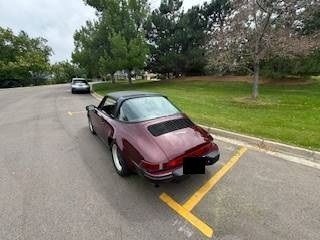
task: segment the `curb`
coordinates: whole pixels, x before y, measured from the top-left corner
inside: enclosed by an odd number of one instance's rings
[[[91,95],[92,96],[97,100],[101,101],[103,97],[92,90],[90,93]]]
[[[301,158],[320,164],[320,152],[306,149],[272,141],[261,138],[253,137],[237,133],[216,128],[214,128],[198,124],[200,126],[206,130],[210,133],[219,137],[240,141],[259,149],[268,151],[281,153]],[[92,90],[91,94],[95,99],[100,100],[102,99],[102,96],[98,94]]]
[[[210,133],[214,135],[229,139],[233,139],[239,141],[244,142],[259,149],[273,152],[277,152],[294,156],[308,160],[320,164],[320,152],[306,149],[289,145],[268,140],[261,138],[253,137],[237,133],[216,128],[214,128],[202,125],[199,125]]]

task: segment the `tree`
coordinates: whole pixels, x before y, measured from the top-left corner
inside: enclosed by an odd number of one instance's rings
[[[168,75],[172,73],[176,76],[183,74],[202,74],[207,63],[206,50],[206,44],[208,40],[208,35],[215,24],[222,24],[228,11],[229,7],[226,0],[219,0],[210,2],[200,6],[194,6],[186,12],[181,11],[182,1],[178,0],[163,0],[159,8],[153,11],[145,27],[147,31],[147,35],[150,45],[150,54],[149,67],[152,71]]]
[[[100,71],[102,75],[105,73],[111,73],[112,83],[115,83],[115,79],[114,76],[115,72],[121,69],[125,69],[127,65],[126,60],[127,62],[127,54],[128,56],[127,48],[127,44],[124,38],[119,34],[114,33],[112,37],[110,39],[110,52],[105,51],[103,56],[100,57],[99,61]]]
[[[219,26],[217,27],[223,26],[226,18],[230,12],[230,4],[228,0],[213,0],[209,3],[205,2],[202,6],[194,6],[185,13],[183,14],[179,23],[182,34],[178,41],[182,43],[182,53],[184,57],[184,72],[187,74],[202,74],[206,65],[208,59],[206,55],[207,50],[206,48],[206,44],[209,38],[209,34],[215,26]]]
[[[70,61],[63,61],[56,63],[51,66],[51,71],[53,74],[53,79],[54,83],[65,83],[70,82],[72,78],[79,77],[86,77],[86,73],[84,69],[82,69],[78,66],[69,62]]]
[[[42,84],[46,81],[45,76],[49,70],[49,57],[52,52],[51,48],[47,44],[47,40],[43,38],[31,38],[23,31],[16,35],[9,29],[0,28],[0,87],[12,87],[34,85]]]
[[[99,76],[99,68],[97,63],[103,51],[107,48],[109,43],[102,40],[101,41],[97,32],[100,28],[98,22],[94,21],[93,22],[87,21],[85,26],[84,26],[79,30],[75,32],[74,37],[75,49],[72,54],[72,61],[77,64],[82,68],[86,70],[87,76],[91,78]]]
[[[216,29],[213,33],[211,45],[214,53],[212,57],[216,63],[224,64],[232,68],[241,66],[254,73],[252,96],[255,100],[258,96],[258,90],[260,71],[260,62],[273,56],[293,56],[306,54],[318,47],[320,41],[317,41],[316,34],[306,36],[299,33],[298,29],[301,29],[301,17],[306,9],[311,6],[315,7],[316,2],[311,0],[248,0],[244,1],[236,0],[232,0],[232,11],[223,28]]]
[[[165,74],[173,73],[177,75],[180,71],[177,66],[178,59],[179,57],[180,45],[176,38],[176,33],[178,29],[177,23],[180,19],[182,14],[181,6],[182,8],[182,1],[178,0],[162,0],[159,8],[153,11],[147,22],[145,26],[147,33],[147,37],[150,44],[150,56],[148,66],[149,70],[150,69],[154,72]]]
[[[304,14],[301,15],[301,19],[300,19],[303,24],[302,25],[302,34],[309,35],[309,34],[313,34],[320,31],[320,2],[318,1],[313,4],[306,6],[306,11],[305,9]]]
[[[73,61],[77,62],[93,73],[103,75],[110,74],[113,76],[117,70],[127,69],[128,73],[129,83],[131,83],[131,71],[138,68],[143,68],[146,61],[148,51],[145,39],[142,27],[149,11],[149,6],[146,0],[87,0],[86,3],[97,10],[98,20],[94,23],[89,22],[81,30],[76,32],[75,36],[76,48],[73,55]],[[92,62],[100,64],[91,65]]]
[[[148,46],[147,45],[144,39],[145,38],[141,36],[137,36],[137,37],[131,40],[127,46],[128,53],[127,58],[126,67],[125,67],[128,71],[128,79],[130,84],[132,83],[131,76],[133,70],[137,70],[145,68],[144,67],[146,62],[146,58],[149,52]]]

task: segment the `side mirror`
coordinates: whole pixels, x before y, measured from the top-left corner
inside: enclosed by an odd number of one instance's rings
[[[88,105],[87,107],[86,105],[86,110],[89,111],[93,111],[95,108],[95,106],[93,105]]]

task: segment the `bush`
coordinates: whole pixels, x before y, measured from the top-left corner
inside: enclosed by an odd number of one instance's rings
[[[307,56],[303,57],[288,58],[276,56],[266,61],[262,62],[261,67],[261,74],[264,76],[276,79],[285,77],[289,75],[301,76],[308,75],[308,76],[313,75],[320,75],[320,50],[316,50],[311,54]]]
[[[56,63],[50,67],[53,74],[52,82],[55,83],[65,83],[70,82],[72,78],[77,77],[86,77],[85,70],[78,67],[78,66],[67,61],[64,61]]]

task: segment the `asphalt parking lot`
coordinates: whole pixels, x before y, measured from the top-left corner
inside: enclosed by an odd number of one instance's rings
[[[0,90],[0,239],[185,239],[216,239],[231,240],[254,239],[320,239],[320,170],[284,160],[263,152],[228,143],[217,141],[221,151],[221,160],[216,164],[208,168],[206,175],[193,176],[181,182],[162,184],[157,188],[144,179],[136,175],[125,178],[118,176],[113,168],[109,151],[88,129],[84,109],[86,105],[98,102],[92,96],[84,94],[72,95],[67,85]]]

